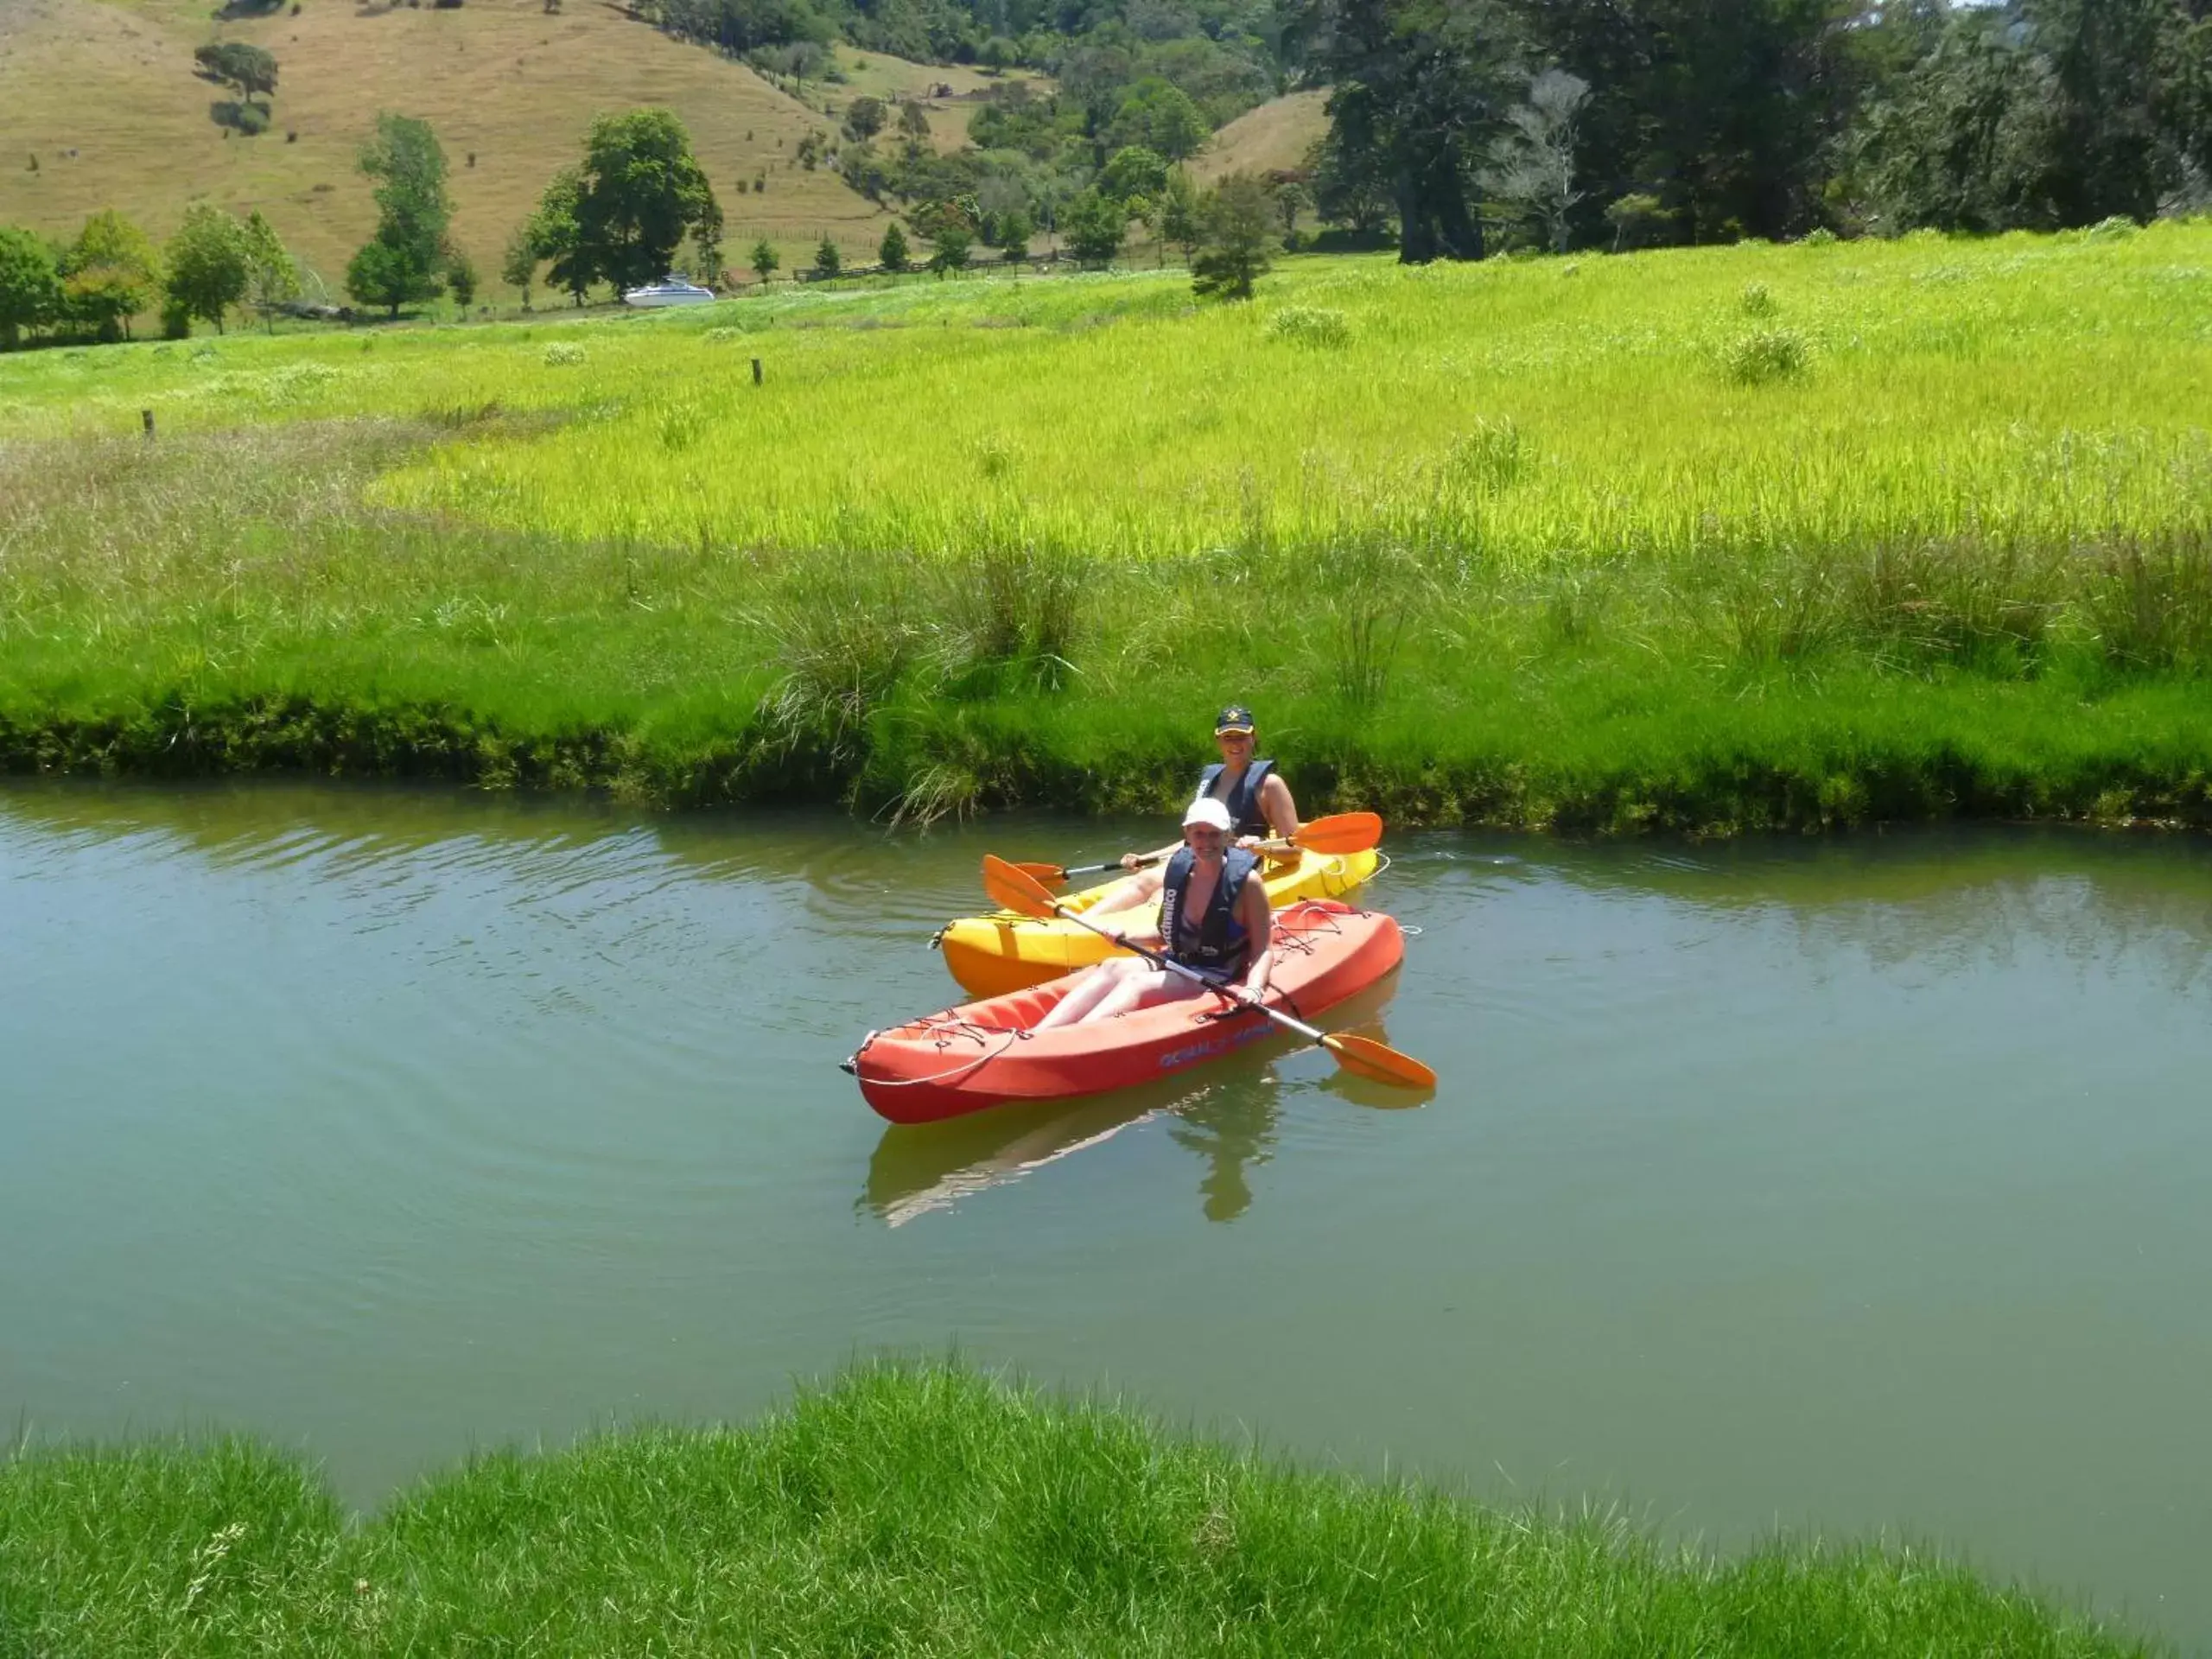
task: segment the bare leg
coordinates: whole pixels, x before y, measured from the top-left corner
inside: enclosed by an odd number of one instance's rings
[[[1127,957],[1104,962],[1088,970],[1032,1029],[1043,1030],[1074,1025],[1086,1019],[1094,1008],[1120,986],[1123,976],[1132,970],[1150,973],[1149,963]]]
[[[1205,988],[1179,976],[1152,969],[1147,963],[1144,974],[1127,976],[1084,1017],[1085,1023],[1096,1023],[1146,1006],[1208,994]]]

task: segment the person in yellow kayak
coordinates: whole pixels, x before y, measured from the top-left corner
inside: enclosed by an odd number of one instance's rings
[[[1272,911],[1255,852],[1230,844],[1233,821],[1228,806],[1211,796],[1202,796],[1185,812],[1183,841],[1160,873],[1160,904],[1154,919],[1120,922],[1107,929],[1114,937],[1147,944],[1158,941],[1164,954],[1203,975],[1209,984],[1199,984],[1141,958],[1119,957],[1095,965],[1033,1028],[1041,1030],[1100,1020],[1151,1004],[1207,994],[1209,987],[1238,1001],[1255,1003],[1264,996],[1272,969]]]
[[[1249,708],[1234,703],[1223,708],[1217,718],[1215,737],[1223,760],[1201,770],[1196,798],[1219,800],[1229,812],[1235,844],[1247,850],[1256,849],[1264,836],[1286,840],[1295,835],[1303,823],[1288,785],[1275,772],[1274,760],[1255,755],[1257,733]],[[1102,895],[1091,911],[1096,918],[1148,904],[1161,891],[1161,863],[1183,846],[1180,840],[1146,853],[1125,853],[1120,864],[1136,874],[1117,883]]]

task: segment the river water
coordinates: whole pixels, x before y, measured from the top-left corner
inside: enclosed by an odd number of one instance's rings
[[[1280,1045],[1135,1095],[922,1130],[887,1128],[836,1067],[866,1030],[956,1000],[928,934],[976,902],[982,852],[1074,861],[1159,840],[1160,827],[1020,818],[897,837],[830,815],[643,817],[616,807],[385,788],[45,786],[0,788],[0,1415],[41,1436],[239,1427],[308,1451],[360,1505],[478,1446],[545,1443],[636,1418],[742,1417],[859,1353],[953,1351],[1050,1381],[1124,1390],[1167,1418],[1354,1470],[1408,1469],[1485,1497],[1603,1502],[1725,1548],[1783,1528],[1924,1539],[2184,1643],[2212,1648],[2212,848],[2201,840],[1985,830],[1694,846],[1400,835],[1370,900],[1420,929],[1395,986],[1357,1013],[1444,1077],[1416,1110]]]

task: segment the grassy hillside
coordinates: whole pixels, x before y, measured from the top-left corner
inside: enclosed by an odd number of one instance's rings
[[[493,1452],[427,1482],[352,1528],[327,1490],[299,1461],[248,1442],[35,1449],[0,1459],[0,1627],[41,1655],[735,1654],[1389,1655],[1421,1653],[1857,1659],[1904,1654],[2080,1659],[2148,1654],[2147,1643],[1920,1549],[1783,1538],[1733,1561],[1665,1547],[1607,1517],[1484,1510],[1433,1491],[1304,1471],[1173,1433],[1112,1404],[1060,1402],[944,1367],[862,1369],[752,1426],[605,1433],[551,1457]]]
[[[1180,783],[1206,706],[1250,698],[1310,807],[1369,805],[1427,821],[1720,828],[1980,813],[2212,819],[2212,448],[2200,389],[2212,380],[2212,224],[2133,233],[1744,247],[1407,269],[1380,256],[1290,260],[1250,306],[1196,305],[1179,273],[978,279],[754,296],[678,315],[41,353],[0,362],[0,479],[14,537],[0,570],[0,762],[36,766],[197,768],[282,765],[607,785],[667,799],[833,797],[935,805],[1164,804]],[[127,436],[152,408],[161,440]]]
[[[9,148],[0,155],[0,221],[72,235],[87,213],[111,205],[165,238],[191,199],[204,195],[239,213],[257,207],[333,289],[375,218],[368,186],[353,161],[381,108],[428,118],[446,148],[457,210],[453,232],[492,282],[505,241],[556,168],[580,157],[582,134],[595,112],[649,104],[669,105],[684,119],[727,216],[731,264],[761,234],[785,245],[787,267],[827,232],[853,256],[872,255],[888,216],[851,191],[828,167],[806,171],[791,160],[804,133],[834,125],[741,65],[627,19],[614,5],[577,0],[550,16],[538,0],[474,0],[457,10],[305,0],[298,13],[219,24],[197,0],[0,0],[0,95]],[[281,67],[272,130],[257,137],[226,137],[208,111],[226,92],[194,75],[193,48],[215,37],[246,40],[272,50]]]
[[[1304,167],[1309,150],[1327,131],[1326,91],[1305,91],[1276,99],[1248,111],[1223,127],[1193,161],[1192,173],[1203,182],[1209,183],[1232,174],[1294,170]]]

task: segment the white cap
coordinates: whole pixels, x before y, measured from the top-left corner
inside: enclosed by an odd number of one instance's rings
[[[1202,797],[1193,801],[1184,816],[1183,823],[1185,828],[1194,825],[1210,826],[1226,835],[1232,826],[1228,809],[1223,802],[1211,797]]]

